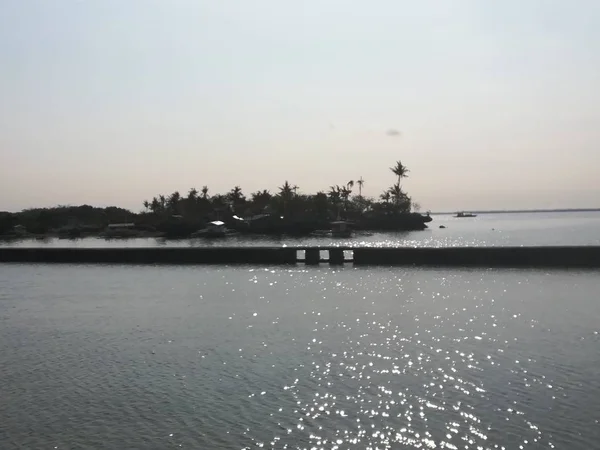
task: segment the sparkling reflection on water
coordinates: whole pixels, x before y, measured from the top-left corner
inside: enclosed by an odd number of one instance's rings
[[[466,449],[596,448],[599,439],[600,399],[598,336],[600,314],[593,300],[600,285],[598,273],[357,269],[294,269],[34,266],[0,265],[0,374],[3,380],[1,413],[5,435],[0,434],[1,448],[86,448],[224,448],[355,449],[433,448]]]
[[[403,246],[420,247],[493,246],[537,246],[560,245],[600,245],[600,211],[579,212],[523,213],[481,214],[474,218],[456,218],[451,215],[434,215],[428,230],[408,232],[388,232],[358,233],[350,239],[315,237],[274,237],[237,235],[222,239],[193,239],[169,240],[158,238],[112,239],[96,238],[72,239],[19,240],[7,241],[0,240],[0,246],[33,247],[146,247],[151,246],[164,247],[273,246],[340,246],[395,247]]]

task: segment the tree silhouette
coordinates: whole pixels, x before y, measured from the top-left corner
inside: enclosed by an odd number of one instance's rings
[[[251,203],[252,201],[254,211],[259,212],[263,212],[269,205],[273,197],[269,191],[265,189],[266,190],[255,192],[251,194]]]
[[[352,187],[354,182],[350,181],[346,186],[339,189],[340,195],[343,201],[344,205],[344,208],[347,212],[348,208],[348,204],[350,196],[352,192],[351,186]]]
[[[391,197],[394,201],[396,203],[400,203],[400,201],[404,196],[405,195],[401,188],[399,183],[397,183],[390,187],[388,191]]]
[[[226,196],[228,201],[229,201],[233,208],[237,212],[243,206],[246,200],[245,196],[243,195],[242,190],[240,186],[235,186]]]
[[[191,188],[188,193],[188,199],[192,201],[194,201],[197,199],[198,195],[198,190],[195,188]]]
[[[15,225],[23,225],[29,231],[42,233],[75,224],[91,224],[96,229],[104,227],[109,223],[132,221],[160,231],[175,225],[198,229],[216,217],[228,223],[234,214],[250,219],[250,215],[258,213],[281,213],[293,227],[297,222],[308,223],[312,226],[322,226],[324,222],[343,213],[345,219],[354,221],[362,226],[379,226],[383,229],[397,229],[399,223],[407,229],[419,229],[423,224],[418,215],[408,215],[411,210],[417,214],[421,206],[414,202],[402,188],[401,181],[408,176],[409,170],[399,160],[391,169],[398,181],[376,199],[363,197],[362,191],[365,182],[362,176],[355,181],[351,180],[341,185],[332,185],[328,191],[311,194],[300,193],[298,186],[286,181],[273,195],[266,189],[256,191],[249,198],[245,197],[240,187],[236,186],[225,194],[210,196],[208,186],[203,186],[201,190],[191,188],[183,199],[178,190],[167,196],[161,194],[143,202],[145,214],[137,214],[118,208],[94,208],[90,206],[72,207],[40,208],[14,213],[0,213],[0,231],[10,233]],[[174,222],[169,215],[182,215],[184,220]],[[352,188],[358,185],[358,196],[352,197]]]
[[[289,201],[292,197],[294,193],[294,191],[298,189],[297,186],[291,186],[287,180],[286,180],[284,184],[279,188],[279,196],[285,201]]]
[[[389,203],[391,199],[391,195],[389,190],[385,190],[380,196],[380,198],[384,203],[388,204]]]
[[[362,189],[364,185],[364,181],[361,176],[357,181],[356,184],[358,185],[359,189],[359,197],[362,197]]]
[[[208,199],[208,194],[209,190],[208,186],[204,185],[201,190],[203,200],[204,199]]]
[[[398,160],[395,166],[390,168],[390,169],[398,178],[398,185],[401,185],[401,182],[403,178],[407,178],[408,177],[409,169],[405,166],[404,166],[400,160]]]
[[[180,192],[176,191],[171,194],[167,200],[167,206],[171,214],[177,214],[179,211],[179,202],[181,201],[181,197]]]
[[[154,197],[150,205],[150,209],[152,212],[152,213],[156,214],[161,210],[161,206],[160,202],[157,197]]]

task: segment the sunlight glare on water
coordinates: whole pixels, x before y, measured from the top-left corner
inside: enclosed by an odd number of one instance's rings
[[[498,430],[506,427],[505,422],[512,422],[520,431],[518,441],[520,449],[532,445],[551,447],[553,442],[519,407],[518,403],[493,398],[498,386],[487,387],[480,374],[501,379],[507,376],[502,353],[509,343],[500,339],[495,315],[478,314],[479,309],[486,309],[482,303],[475,303],[468,308],[444,308],[446,314],[432,316],[425,311],[414,311],[409,305],[425,295],[440,302],[449,301],[452,296],[424,290],[417,286],[415,298],[399,303],[393,312],[384,313],[378,308],[367,309],[355,318],[343,317],[335,323],[329,322],[318,308],[303,312],[310,322],[312,339],[304,343],[311,360],[292,369],[302,377],[291,380],[273,395],[289,405],[286,409],[273,407],[272,420],[284,431],[269,442],[253,438],[254,443],[260,447],[279,448],[393,448],[397,444],[412,448],[505,448],[494,443],[504,440]],[[394,296],[402,294],[402,280],[382,279],[374,286],[366,273],[366,279],[358,275],[359,284],[335,283],[332,295],[342,297],[365,288],[374,305],[379,294],[396,292]],[[528,376],[526,366],[519,365],[517,370],[509,369],[517,384],[544,387],[548,384],[544,379]],[[310,276],[310,284],[329,285],[327,277]],[[476,348],[482,340],[484,347],[493,348],[492,355],[486,355]],[[410,317],[410,323],[398,324],[394,317],[406,314]],[[474,321],[481,332],[474,336]],[[297,447],[298,442],[309,442],[306,447]],[[253,437],[252,429],[243,434]],[[442,286],[450,281],[442,278]],[[363,297],[367,306],[369,298]]]
[[[600,381],[597,376],[600,314],[593,301],[600,279],[592,273],[515,271],[319,268],[232,268],[4,265],[1,272],[0,374],[5,381],[0,409],[7,438],[0,437],[1,448],[53,446],[66,449],[80,444],[100,448],[131,447],[141,448],[390,449],[398,448],[487,449],[578,448],[594,448],[600,436],[598,429]]]

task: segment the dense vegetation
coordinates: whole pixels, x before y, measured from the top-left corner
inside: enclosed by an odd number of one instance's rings
[[[316,225],[326,225],[329,221],[341,218],[358,222],[371,222],[394,217],[396,221],[419,208],[402,188],[402,180],[408,176],[409,171],[399,160],[391,170],[398,180],[376,199],[363,196],[362,192],[365,181],[361,178],[330,186],[328,190],[310,194],[302,193],[298,186],[286,181],[273,193],[267,190],[256,191],[247,196],[238,185],[226,193],[212,195],[207,185],[199,190],[192,188],[184,195],[176,191],[169,195],[162,194],[143,202],[144,210],[137,214],[118,207],[98,208],[90,206],[62,206],[51,208],[40,208],[25,210],[19,213],[0,213],[0,234],[6,234],[17,225],[24,226],[29,233],[41,234],[67,227],[84,227],[90,231],[103,229],[110,223],[134,222],[141,226],[154,227],[159,230],[169,228],[170,224],[179,223],[188,224],[190,230],[196,229],[208,221],[218,219],[228,221],[237,216],[246,219],[265,214],[289,221],[309,221]]]
[[[137,215],[125,209],[116,207],[99,208],[86,205],[81,206],[60,206],[49,208],[36,208],[24,210],[18,213],[0,212],[0,235],[9,233],[16,226],[22,226],[29,232],[35,234],[43,234],[53,230],[64,228],[83,227],[92,231],[97,231],[105,228],[108,223],[131,222],[135,220]]]
[[[185,196],[177,191],[169,195],[159,195],[151,200],[142,202],[146,213],[157,215],[178,215],[191,218],[199,218],[215,212],[228,210],[243,217],[266,213],[270,213],[290,217],[300,217],[308,215],[325,219],[332,219],[339,215],[345,218],[350,218],[369,210],[378,210],[394,213],[410,212],[412,204],[411,198],[401,189],[401,180],[408,176],[408,170],[399,160],[392,170],[398,178],[397,182],[381,194],[379,201],[362,196],[363,180],[351,181],[338,185],[332,185],[327,192],[321,191],[314,194],[303,194],[298,187],[285,181],[275,194],[267,190],[257,191],[246,196],[240,186],[235,186],[228,193],[212,195],[206,185],[199,191],[193,187]],[[352,196],[354,188],[358,188],[358,195]]]

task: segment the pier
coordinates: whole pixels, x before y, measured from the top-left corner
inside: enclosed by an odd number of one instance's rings
[[[0,247],[0,263],[60,263],[83,264],[194,264],[231,265],[241,264],[250,265],[287,265],[304,264],[308,266],[315,266],[320,264],[366,266],[415,266],[478,267],[482,268],[497,267],[600,268],[600,246],[497,247],[447,247],[443,248],[415,247],[382,248],[378,247],[320,247],[297,246],[293,247],[189,247],[51,248]]]

